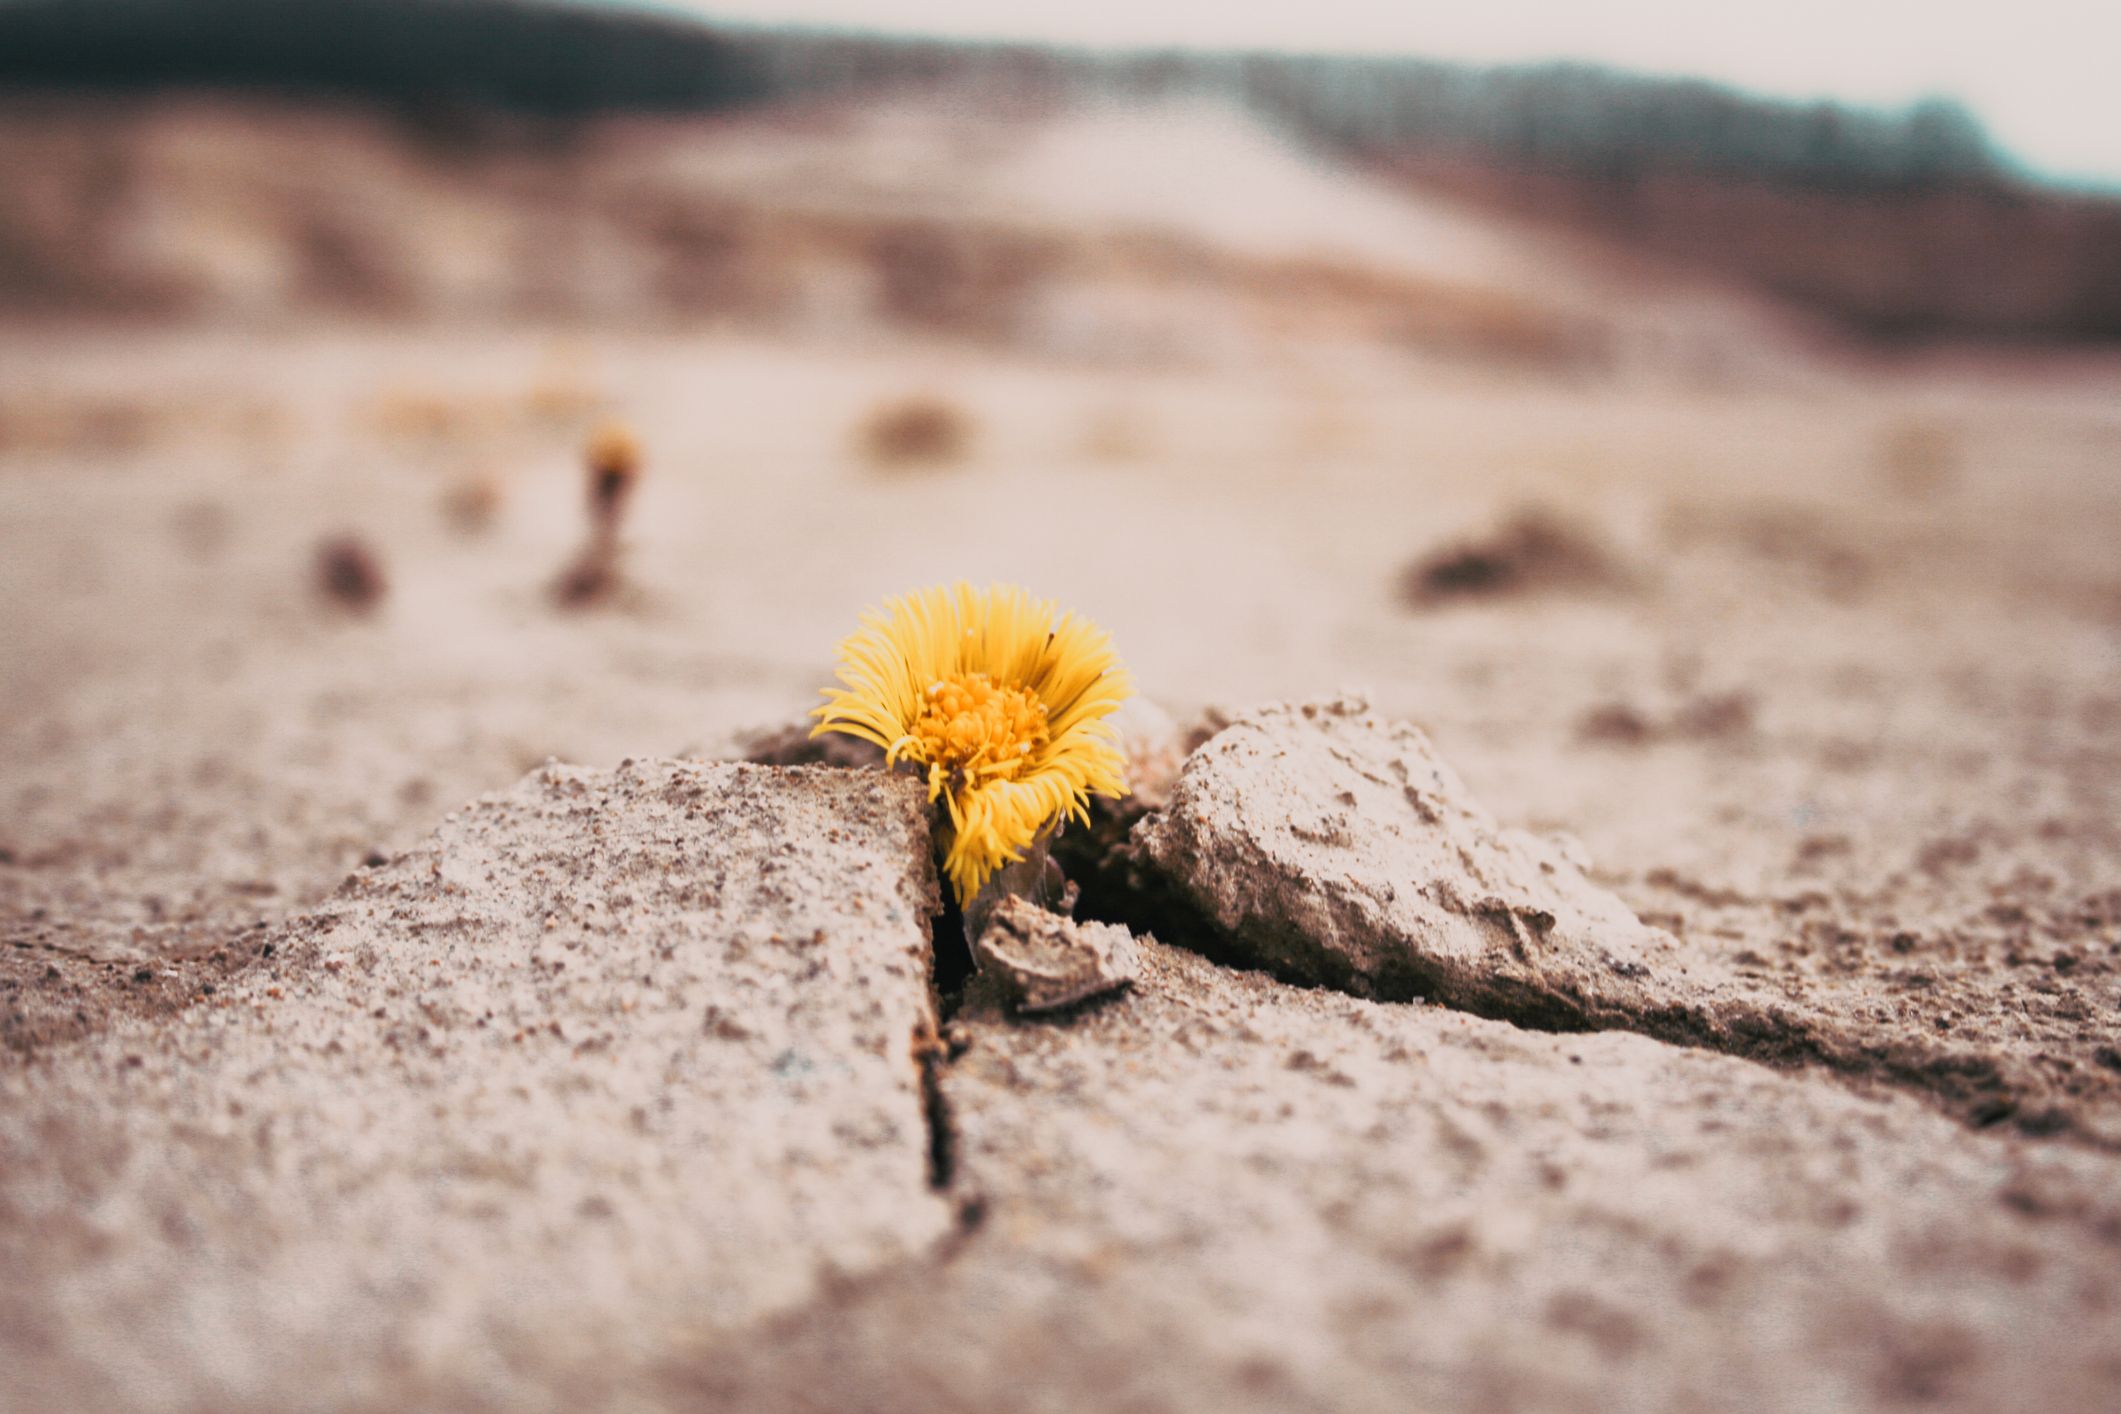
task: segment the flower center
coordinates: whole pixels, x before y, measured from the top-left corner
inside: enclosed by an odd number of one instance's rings
[[[1019,686],[995,684],[985,673],[950,673],[929,686],[923,711],[908,733],[919,744],[928,763],[962,775],[967,783],[987,779],[1014,779],[1049,738],[1047,711],[1037,695]]]

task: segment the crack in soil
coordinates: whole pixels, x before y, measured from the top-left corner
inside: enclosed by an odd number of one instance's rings
[[[1199,954],[1220,966],[1266,973],[1291,986],[1328,990],[1392,1005],[1423,1002],[1539,1032],[1570,1034],[1626,1032],[1667,1044],[1725,1055],[1785,1073],[1815,1069],[1843,1082],[1868,1082],[1921,1096],[1975,1131],[2008,1126],[2032,1138],[2063,1138],[2092,1151],[2121,1154],[2121,1138],[2087,1131],[2062,1107],[2049,1103],[1989,1054],[1891,1039],[1839,1036],[1782,1006],[1735,997],[1716,1012],[1681,1000],[1634,1010],[1595,998],[1528,986],[1514,991],[1500,978],[1472,994],[1415,958],[1396,974],[1376,979],[1356,976],[1314,949],[1314,970],[1274,965],[1241,949],[1193,903],[1143,869],[1127,841],[1132,827],[1147,812],[1108,810],[1089,828],[1058,837],[1054,854],[1081,890],[1079,912],[1084,918],[1121,925]]]
[[[911,1035],[910,1054],[917,1071],[923,1122],[927,1132],[928,1186],[938,1192],[948,1191],[955,1179],[957,1134],[943,1082],[943,1072],[961,1048],[954,1049],[941,1030],[955,1013],[974,970],[972,954],[964,936],[963,915],[947,882],[941,889],[942,909],[929,920],[930,951],[929,984],[929,1013]]]
[[[954,1181],[956,1165],[956,1134],[948,1100],[940,1075],[950,1059],[950,1049],[931,1021],[924,1021],[911,1036],[910,1054],[917,1070],[923,1122],[927,1133],[927,1181],[930,1188],[940,1192],[948,1190]]]

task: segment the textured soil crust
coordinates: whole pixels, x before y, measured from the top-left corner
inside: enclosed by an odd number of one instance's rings
[[[930,118],[650,144],[527,248],[576,249],[585,307],[631,310],[658,278],[654,192],[751,178],[803,218],[757,226],[757,246],[797,261],[753,332],[253,324],[0,329],[0,1406],[10,1410],[523,1409],[2103,1409],[2121,1391],[2121,370],[2096,360],[1865,365],[1780,340],[1747,309],[1675,286],[1650,292],[1240,142],[1207,146],[1263,180],[1215,211],[1290,220],[1220,266],[1196,257],[1230,232],[1140,240],[1192,191],[1137,163],[1128,209],[1082,219],[1025,197],[1110,135],[996,130],[978,142]],[[922,793],[790,731],[866,603],[954,577],[1018,580],[1108,627],[1149,699],[1129,715],[1140,798],[1061,840],[1088,915],[1138,935],[1074,937],[1030,919],[1013,943],[1018,991],[964,986],[963,921],[937,900]],[[1023,222],[1059,252],[997,322],[963,328],[868,299],[893,172],[909,209]],[[273,168],[281,142],[215,122],[167,131],[165,218],[126,252],[231,280],[276,213],[215,207],[217,162]],[[1500,359],[1422,336],[1420,301],[1464,287],[1519,291],[1614,357]],[[413,177],[376,223],[432,243],[399,253],[463,309],[514,251],[472,206],[426,222]],[[586,523],[581,444],[607,414],[634,427],[644,462],[614,535]],[[940,400],[965,435],[916,475],[879,469],[861,429],[910,398]],[[553,602],[591,544],[598,592]]]

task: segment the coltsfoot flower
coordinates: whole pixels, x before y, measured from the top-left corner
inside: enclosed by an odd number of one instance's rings
[[[1022,857],[1049,827],[1068,816],[1086,820],[1088,796],[1126,794],[1124,758],[1107,716],[1131,694],[1131,683],[1104,630],[1012,585],[993,585],[983,591],[963,582],[914,592],[864,614],[861,628],[840,645],[838,676],[844,688],[827,688],[814,733],[841,732],[882,745],[890,764],[913,761],[926,770],[930,800],[944,800],[952,832],[944,866],[962,903],[969,903],[995,872]]]
[[[593,519],[615,521],[621,504],[639,478],[643,458],[641,444],[630,428],[619,422],[606,422],[594,432],[585,450],[585,459],[589,476],[589,500]]]

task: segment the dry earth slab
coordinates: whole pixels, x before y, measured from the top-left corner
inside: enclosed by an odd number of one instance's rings
[[[1018,1019],[969,1005],[951,1027],[962,1053],[942,1075],[956,1136],[955,1190],[984,1220],[950,1255],[830,1295],[751,1334],[674,1359],[666,1377],[679,1402],[749,1410],[1434,1411],[1948,1409],[1974,1411],[2109,1409],[2121,1387],[2121,1193],[2109,1155],[2009,1133],[1974,1134],[1922,1102],[1629,1035],[1539,1033],[1425,1004],[1386,1004],[1222,968],[1193,952],[1143,939],[1133,991],[1062,1021]]]
[[[1489,816],[1417,727],[1381,720],[1355,698],[1269,707],[1237,718],[1188,756],[1165,806],[1142,819],[1106,870],[1125,879],[1092,895],[1216,956],[1294,980],[1387,999],[1428,998],[1475,1013],[1551,1030],[1622,1029],[1777,1063],[1811,1063],[1919,1089],[1978,1126],[2009,1120],[2032,1134],[2067,1133],[2105,1148],[2121,1148],[2121,1063],[2107,1064],[2121,1026],[2121,977],[2100,934],[2111,921],[2087,917],[2074,971],[2052,979],[2038,1009],[2016,995],[2013,975],[1973,953],[1884,977],[1836,972],[1831,958],[1802,970],[1766,973],[1646,927],[1622,900],[1587,879],[1570,845],[1503,828]]]
[[[356,876],[319,912],[276,931],[270,956],[188,1013],[129,1022],[0,1077],[0,1406],[13,1408],[576,1407],[678,1338],[744,1324],[946,1241],[956,1220],[928,1180],[930,1144],[915,1038],[932,1035],[928,917],[937,909],[927,810],[917,783],[870,773],[655,762],[601,773],[553,765],[450,816],[425,846]]]

